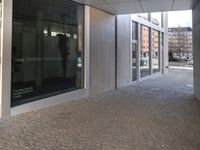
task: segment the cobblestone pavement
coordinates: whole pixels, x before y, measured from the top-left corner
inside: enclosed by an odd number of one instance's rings
[[[93,97],[67,103],[16,116],[5,120],[1,120],[0,125],[0,149],[7,150],[23,150],[27,149],[34,150],[118,150],[200,150],[200,102],[193,98],[192,83],[192,71],[180,71],[170,70],[170,73],[155,79],[147,80],[132,86],[109,92]]]

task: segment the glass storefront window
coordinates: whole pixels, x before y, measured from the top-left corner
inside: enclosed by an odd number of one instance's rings
[[[160,52],[159,48],[160,50],[159,45],[160,39],[159,32],[155,30],[153,30],[152,37],[153,41],[152,42],[152,61],[153,73],[159,72],[160,70],[160,62],[159,64],[160,56]]]
[[[152,23],[161,27],[162,24],[161,19],[161,14],[163,13],[159,12],[154,12],[156,13],[151,13],[151,21]]]
[[[84,86],[83,74],[84,70],[83,66],[83,15],[84,9],[82,5],[68,0],[41,0],[13,0],[13,12],[12,55],[12,78],[11,101],[11,105],[13,106],[37,100],[51,96],[83,88]]]
[[[149,41],[149,28],[145,26],[141,25],[141,41],[140,56],[140,71],[141,77],[144,77],[150,75],[150,56]]]

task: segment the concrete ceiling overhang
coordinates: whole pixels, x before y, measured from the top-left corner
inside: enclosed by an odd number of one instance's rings
[[[193,6],[196,0],[73,0],[79,3],[86,4],[105,11],[114,14],[131,14],[136,13],[155,12],[171,11],[180,10],[185,10],[192,9]]]

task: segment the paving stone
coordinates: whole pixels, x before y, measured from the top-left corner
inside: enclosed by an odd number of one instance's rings
[[[187,86],[192,84],[192,72],[184,70],[170,70],[169,73],[158,78],[148,80],[135,84],[131,86],[116,90],[107,92],[96,96],[83,99],[79,101],[74,101],[51,107],[32,112],[19,115],[5,120],[1,120],[0,125],[0,149],[11,150],[98,150],[200,150],[200,102],[194,98],[192,86]]]

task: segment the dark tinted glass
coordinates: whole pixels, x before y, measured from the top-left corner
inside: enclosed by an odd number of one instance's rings
[[[13,0],[13,30],[12,53],[12,81],[11,102],[12,106],[37,100],[47,97],[83,88],[83,10],[83,6],[68,0]]]

